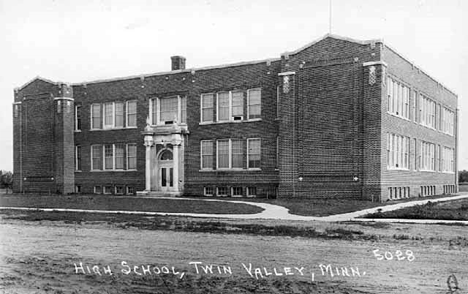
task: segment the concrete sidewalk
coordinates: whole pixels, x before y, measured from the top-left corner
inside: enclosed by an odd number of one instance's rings
[[[203,201],[232,202],[256,206],[265,209],[261,213],[253,214],[209,214],[177,213],[149,212],[141,211],[120,211],[98,210],[69,209],[51,208],[36,208],[14,207],[0,207],[2,209],[37,211],[44,211],[49,212],[53,211],[66,212],[78,212],[101,213],[114,214],[118,213],[123,214],[167,215],[168,216],[186,216],[191,217],[214,218],[243,219],[265,219],[284,220],[307,221],[319,221],[332,222],[355,221],[397,222],[412,223],[451,223],[468,224],[468,221],[438,220],[404,219],[360,219],[358,218],[370,213],[374,213],[379,211],[383,212],[396,210],[417,205],[423,205],[429,202],[439,202],[456,200],[468,198],[468,192],[461,195],[436,199],[421,200],[377,207],[349,213],[321,217],[305,216],[290,214],[288,209],[281,206],[264,203],[240,201],[230,201],[214,199],[203,199]],[[189,201],[189,198],[166,198],[169,199],[176,199],[182,201]]]

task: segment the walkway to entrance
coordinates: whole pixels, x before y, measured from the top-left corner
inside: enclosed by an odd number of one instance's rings
[[[241,203],[260,207],[264,209],[261,213],[253,214],[206,214],[184,213],[167,213],[157,212],[135,211],[114,211],[94,210],[72,209],[50,208],[36,208],[14,207],[0,207],[0,209],[22,210],[47,211],[77,212],[108,213],[135,214],[158,215],[183,216],[194,217],[219,218],[236,219],[272,219],[281,220],[312,221],[339,222],[347,221],[386,222],[421,223],[455,223],[468,225],[468,221],[436,220],[412,219],[359,219],[361,216],[379,211],[383,212],[390,211],[417,205],[423,205],[429,202],[439,202],[456,200],[468,198],[468,194],[435,199],[431,199],[407,202],[384,206],[348,213],[322,217],[302,216],[290,214],[288,209],[281,206],[264,203],[240,201],[232,201],[212,199],[196,199],[202,201],[212,201]],[[171,198],[168,199],[180,201],[189,201],[194,199],[186,198]]]

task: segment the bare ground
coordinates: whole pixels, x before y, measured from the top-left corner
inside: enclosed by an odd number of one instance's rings
[[[214,233],[162,230],[148,226],[144,228],[135,221],[126,220],[127,225],[122,226],[122,222],[104,221],[97,219],[71,223],[40,220],[34,221],[6,218],[3,213],[0,224],[0,293],[401,293],[448,293],[446,282],[449,275],[453,274],[458,278],[460,293],[465,293],[468,288],[467,228],[462,226],[387,224],[366,223],[362,224],[334,224],[314,222],[254,221],[225,221],[225,233]],[[228,233],[231,228],[239,228],[239,225],[256,225],[262,227],[289,226],[313,229],[318,232],[328,232],[332,235],[348,231],[361,232],[359,236],[377,236],[373,238],[336,238],[275,236],[258,234]],[[230,267],[233,274],[218,271],[217,266],[213,267],[213,274],[204,272],[200,266],[198,274],[192,262],[199,262]],[[173,266],[178,274],[156,274],[154,270],[149,274],[140,276],[142,265],[160,269]],[[395,259],[396,250],[411,250],[416,258],[412,261]],[[242,263],[260,268],[263,278],[257,274],[258,279],[249,275]],[[372,252],[379,248],[378,253],[393,252],[392,260],[378,260]],[[122,260],[138,270],[126,275]],[[332,266],[334,276],[329,272],[322,273],[320,264]],[[92,273],[94,264],[98,266],[102,276]],[[104,274],[103,268],[111,267],[113,275]],[[284,276],[266,275],[275,269]],[[184,222],[201,222],[197,219],[183,218]],[[74,268],[82,262],[85,273]],[[204,219],[204,223],[219,223],[219,220]],[[286,266],[294,275],[284,275]],[[165,218],[168,223],[182,218]],[[352,269],[360,273],[352,275]]]

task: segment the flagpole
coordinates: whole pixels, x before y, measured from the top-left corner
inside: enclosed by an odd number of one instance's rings
[[[329,0],[329,34],[333,33],[332,32],[332,0]]]

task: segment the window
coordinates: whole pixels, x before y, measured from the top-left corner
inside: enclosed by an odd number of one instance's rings
[[[212,196],[214,195],[214,191],[213,187],[204,187],[204,196]]]
[[[276,139],[276,169],[280,168],[279,167],[279,159],[280,161],[279,154],[279,136],[277,136]]]
[[[387,136],[387,167],[391,169],[409,169],[409,160],[410,142],[410,138],[394,134],[388,133]]]
[[[75,193],[81,193],[81,186],[79,185],[75,185]]]
[[[106,194],[112,194],[113,187],[109,185],[105,186],[104,187],[103,193]]]
[[[77,171],[81,171],[81,147],[80,145],[76,145],[75,148],[75,170]]]
[[[101,105],[99,104],[92,104],[91,107],[91,129],[101,129]]]
[[[449,173],[455,172],[454,159],[454,150],[453,148],[445,147],[443,148],[442,161],[442,171],[445,172],[451,172]]]
[[[134,187],[132,186],[127,186],[126,189],[126,194],[129,195],[133,195],[135,191],[134,192]]]
[[[106,144],[108,145],[104,145],[104,169],[109,170],[115,169],[114,168],[114,158],[113,145],[111,144]]]
[[[408,87],[399,82],[396,81],[389,77],[387,79],[387,111],[392,114],[409,120],[409,95],[410,91]]]
[[[231,157],[232,155],[231,163],[231,167],[234,168],[243,168],[243,140],[237,139],[232,139],[231,142]]]
[[[213,120],[213,110],[214,94],[202,94],[201,97],[201,122],[212,122]]]
[[[102,187],[100,186],[94,186],[94,193],[97,194],[102,194]]]
[[[253,119],[260,118],[261,116],[261,90],[259,89],[252,89],[248,90],[248,119]]]
[[[127,111],[126,116],[126,127],[137,127],[137,101],[127,101],[126,104]]]
[[[229,149],[230,144],[230,140],[228,139],[224,139],[226,140],[217,140],[217,168],[220,169],[226,169],[230,168],[230,147]]]
[[[111,103],[106,103],[103,105],[104,119],[104,128],[112,128],[114,123],[114,105],[111,101]]]
[[[232,197],[242,197],[243,195],[243,188],[241,187],[233,187],[231,188],[232,190],[232,194],[231,192]]]
[[[236,92],[232,92],[232,119],[235,120],[241,120],[243,119],[244,107],[244,93],[240,91],[234,91]]]
[[[81,105],[77,104],[79,105],[75,105],[75,131],[80,131],[81,129]]]
[[[420,95],[420,122],[421,124],[429,127],[434,128],[436,127],[436,106],[435,102],[425,96],[421,94]]]
[[[454,112],[444,107],[442,110],[441,116],[442,116],[441,128],[442,132],[447,133],[445,134],[453,135],[454,133],[454,121],[455,117]]]
[[[115,144],[115,169],[122,170],[124,169],[124,160],[125,148],[125,144]]]
[[[185,96],[180,98],[180,123],[186,123],[187,121],[187,98]]]
[[[247,141],[248,147],[247,145],[248,151],[247,156],[248,168],[260,168],[261,150],[261,143],[260,139],[248,139]]]
[[[129,101],[125,102],[107,102],[103,104],[91,104],[91,130],[102,129],[108,129],[128,127],[136,127],[136,101]],[[127,123],[123,123],[125,119]],[[125,112],[126,114],[126,120],[125,118]],[[79,124],[76,122],[77,126]]]
[[[430,171],[435,171],[435,144],[434,144],[427,142],[422,141],[421,144],[421,157],[420,168],[421,170]]]
[[[186,97],[174,96],[169,96],[171,97],[157,98],[150,99],[150,120],[153,125],[159,125],[172,124],[176,122],[181,123],[186,123]]]
[[[417,92],[415,91],[411,91],[412,112],[412,118],[414,122],[417,122]]]
[[[206,141],[201,141],[201,169],[212,169],[213,167],[213,141],[209,140],[204,140]]]
[[[276,116],[278,119],[280,116],[280,88],[278,85],[276,89],[277,106],[276,111],[277,111]]]
[[[124,103],[122,102],[116,102],[115,105],[115,118],[114,127],[119,128],[123,128],[124,126]]]
[[[135,144],[127,144],[127,170],[136,170],[137,168],[137,145]]]
[[[175,97],[169,97],[161,99],[160,100],[160,113],[159,111],[160,117],[159,115],[161,123],[172,122],[176,120],[177,120],[178,114],[178,98],[177,96]]]
[[[136,170],[136,144],[133,143],[124,145],[126,144],[120,143],[122,144],[117,144],[95,145],[91,146],[91,171],[102,170]]]
[[[102,145],[94,145],[92,146],[91,147],[91,170],[102,170],[103,165],[102,162]]]
[[[219,92],[217,96],[217,107],[218,105],[217,112],[217,121],[228,121],[229,119],[229,112],[230,108],[229,106],[230,102],[229,95],[230,97],[229,92]]]
[[[257,191],[256,187],[247,187],[247,196],[250,197],[255,197],[257,195]]]
[[[124,186],[123,186],[117,185],[119,186],[115,186],[115,194],[118,195],[123,195],[124,193]]]
[[[217,187],[217,196],[222,196],[220,197],[227,196],[228,196],[228,188],[226,187]]]

